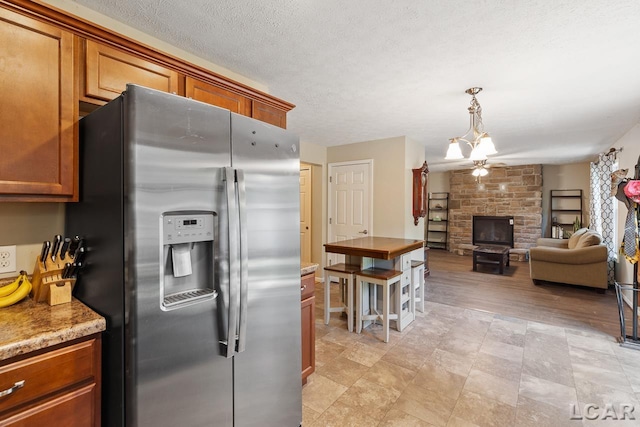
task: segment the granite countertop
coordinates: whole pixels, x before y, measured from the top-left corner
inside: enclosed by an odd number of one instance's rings
[[[105,319],[90,309],[74,297],[71,302],[52,306],[45,303],[36,303],[28,298],[18,303],[0,310],[0,361],[58,344],[100,332],[105,330],[106,324]]]
[[[301,262],[301,276],[302,276],[315,272],[319,265],[315,263],[303,262]]]

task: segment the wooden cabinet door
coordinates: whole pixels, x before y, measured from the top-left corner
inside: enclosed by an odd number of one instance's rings
[[[74,390],[51,400],[47,401],[2,421],[1,425],[18,427],[55,425],[69,427],[83,427],[98,426],[100,417],[97,413],[98,409],[95,404],[96,400],[97,388],[96,384],[92,383],[77,390]]]
[[[264,122],[269,123],[282,128],[286,128],[286,112],[271,106],[258,101],[254,100],[252,104],[252,112],[251,117]]]
[[[301,277],[301,337],[302,359],[302,384],[306,384],[308,376],[315,371],[315,277],[315,273],[311,273]]]
[[[56,201],[73,200],[77,195],[77,151],[75,123],[78,103],[74,100],[73,35],[55,27],[13,12],[0,8],[0,91],[2,98],[0,106],[0,200],[47,200]]]
[[[89,102],[93,99],[108,101],[117,97],[126,89],[126,84],[131,83],[171,93],[178,93],[178,73],[174,71],[143,59],[104,45],[86,39],[84,61],[84,100]]]
[[[0,399],[0,426],[99,426],[101,417],[101,336],[96,334],[85,338],[73,344],[62,344],[51,350],[44,349],[29,357],[24,358],[18,357],[0,362],[0,387],[6,389],[12,386],[18,380],[23,380],[22,387],[5,396]]]
[[[226,109],[232,112],[247,116],[251,116],[251,100],[241,95],[204,82],[199,81],[190,77],[186,77],[185,84],[185,96],[190,98]]]
[[[315,323],[314,319],[315,311],[315,297],[311,297],[301,301],[301,327],[302,369],[302,383],[306,385],[307,378],[315,369]]]

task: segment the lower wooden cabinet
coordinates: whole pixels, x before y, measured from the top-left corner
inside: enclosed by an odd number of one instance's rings
[[[34,426],[55,425],[77,427],[100,426],[101,348],[101,339],[98,334],[81,341],[59,346],[49,351],[39,352],[31,357],[10,359],[0,366],[0,394],[4,391],[13,390],[0,398],[0,426]]]
[[[301,330],[302,352],[302,383],[306,384],[308,376],[315,371],[315,278],[315,274],[311,273],[301,277]]]

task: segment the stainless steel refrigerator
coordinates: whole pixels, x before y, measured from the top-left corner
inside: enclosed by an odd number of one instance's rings
[[[74,295],[107,319],[107,330],[103,336],[102,412],[104,426],[300,426],[302,417],[301,390],[299,204],[299,141],[290,132],[204,103],[130,84],[122,95],[80,120],[80,202],[66,205],[66,234],[82,236],[88,250]]]

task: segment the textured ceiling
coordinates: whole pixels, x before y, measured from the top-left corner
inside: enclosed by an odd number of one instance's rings
[[[474,85],[485,88],[477,97],[482,106],[485,129],[491,133],[499,153],[490,160],[512,165],[531,163],[567,163],[586,160],[609,147],[640,120],[640,0],[404,0],[267,0],[76,0],[76,2],[267,86],[270,93],[297,105],[288,115],[288,127],[306,142],[329,146],[404,135],[424,145],[431,171],[468,164],[443,161],[449,137],[462,135],[468,127],[469,96],[463,92]]]

